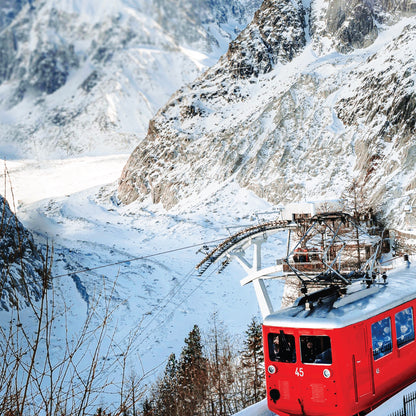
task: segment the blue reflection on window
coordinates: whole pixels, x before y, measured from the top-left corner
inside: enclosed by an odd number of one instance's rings
[[[415,338],[414,332],[413,313],[413,307],[408,308],[399,312],[395,316],[395,320],[397,340],[397,345],[399,348],[414,340]]]
[[[388,317],[372,324],[371,327],[372,338],[373,356],[375,360],[376,360],[386,355],[392,351],[391,323],[390,317]]]

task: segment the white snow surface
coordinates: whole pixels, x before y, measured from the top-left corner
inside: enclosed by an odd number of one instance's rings
[[[236,416],[271,416],[276,414],[267,409],[267,402],[266,400],[262,400],[262,401],[251,406],[237,413]]]

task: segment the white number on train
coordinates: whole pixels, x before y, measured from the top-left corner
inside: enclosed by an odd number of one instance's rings
[[[304,373],[303,368],[299,368],[297,367],[295,371],[295,375],[299,377],[303,377],[304,375]]]

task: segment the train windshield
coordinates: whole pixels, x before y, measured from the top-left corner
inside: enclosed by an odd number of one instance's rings
[[[280,333],[270,333],[268,336],[269,356],[270,360],[280,362],[291,363],[295,363],[296,361],[295,339],[293,335],[285,334],[284,331],[280,331]]]
[[[301,355],[302,363],[323,364],[332,364],[331,342],[329,336],[300,336]]]

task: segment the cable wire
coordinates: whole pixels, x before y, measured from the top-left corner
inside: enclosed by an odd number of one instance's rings
[[[146,255],[124,260],[119,261],[112,263],[108,263],[98,266],[76,270],[70,272],[52,276],[50,278],[51,283],[55,279],[93,271],[115,266],[136,261],[143,260],[154,257],[175,252],[185,250],[192,248],[205,246],[213,243],[217,243],[223,240],[223,238],[219,239],[213,240],[207,242],[203,242],[186,246]],[[11,284],[11,289],[18,289],[23,287],[25,288],[29,283],[25,282],[20,284]],[[6,280],[7,270],[4,275],[2,273],[3,284],[1,290],[5,286]]]
[[[63,274],[52,276],[51,279],[59,278],[72,275],[73,274],[77,274],[84,273],[97,270],[104,268],[115,266],[122,264],[145,259],[161,255],[184,250],[197,247],[202,246],[221,241],[224,239],[217,239],[208,242],[204,242],[187,246],[182,247],[168,250],[147,255],[120,261],[90,268],[81,269],[73,271]]]

